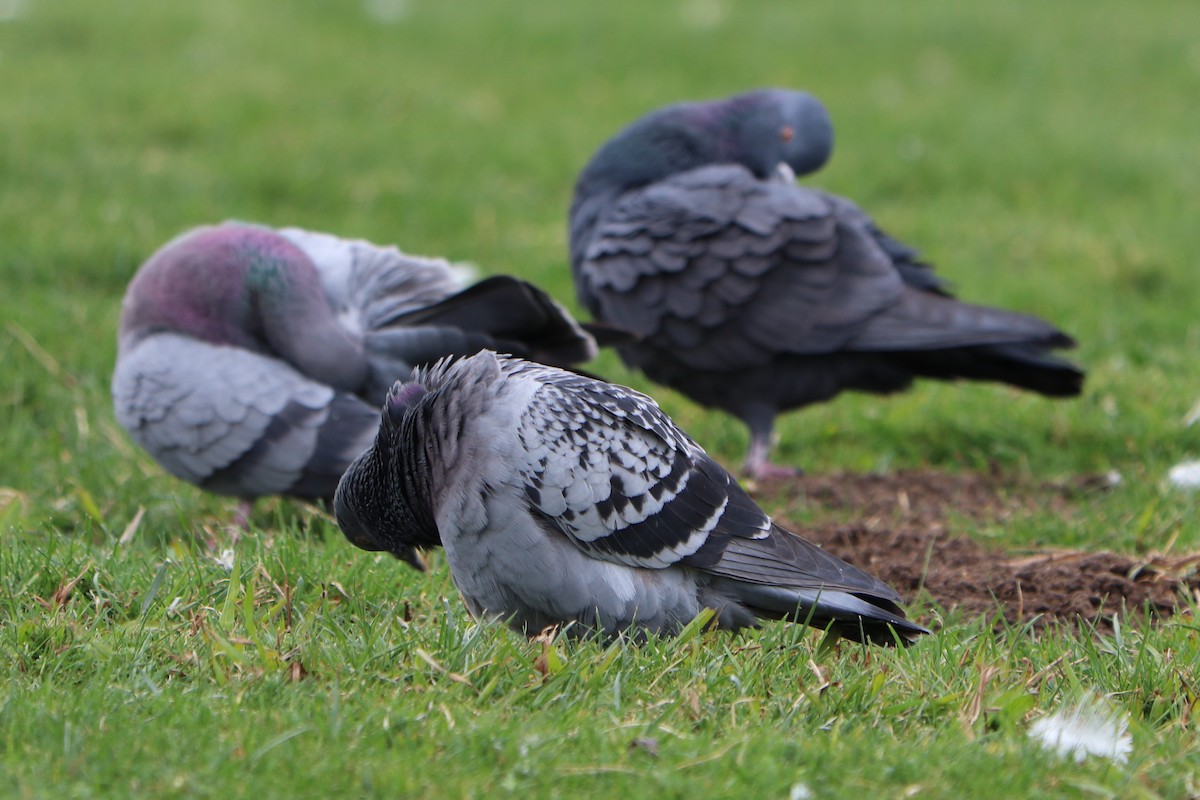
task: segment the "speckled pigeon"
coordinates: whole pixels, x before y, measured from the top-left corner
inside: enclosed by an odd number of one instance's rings
[[[886,643],[909,640],[926,630],[904,618],[899,596],[884,583],[774,524],[726,472],[664,414],[652,399],[625,387],[486,351],[419,370],[388,393],[376,441],[344,474],[335,499],[335,515],[345,535],[358,546],[411,559],[412,549],[444,546],[454,581],[473,615],[506,620],[515,629],[530,636],[551,625],[575,623],[575,629],[612,635],[630,628],[670,634],[708,607],[721,627],[735,629],[754,625],[757,618],[790,619],[832,629],[853,640]]]
[[[463,289],[464,271],[443,260],[415,257],[390,247],[292,228],[281,229],[231,222],[184,233],[151,256],[132,280],[124,301],[112,387],[116,416],[132,437],[171,473],[206,490],[248,499],[275,494],[331,500],[342,472],[374,439],[379,407],[392,383],[419,365],[496,346],[554,364],[570,365],[593,357],[596,341],[557,303],[530,283],[507,276],[493,277]]]
[[[1075,345],[1072,339],[1052,325],[1031,316],[958,302],[917,252],[886,235],[851,201],[796,185],[793,177],[819,169],[832,152],[833,128],[823,105],[807,92],[760,90],[717,101],[673,105],[643,116],[602,146],[579,176],[570,213],[570,255],[579,299],[596,317],[635,332],[642,338],[617,348],[626,363],[699,402],[738,416],[749,428],[752,439],[744,468],[752,475],[785,470],[768,464],[774,420],[778,412],[831,398],[847,388],[887,394],[908,387],[915,377],[1001,381],[1053,397],[1079,394],[1083,372],[1048,351]]]

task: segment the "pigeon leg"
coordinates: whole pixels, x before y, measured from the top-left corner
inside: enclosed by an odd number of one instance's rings
[[[756,409],[754,413],[748,414],[745,419],[750,431],[750,442],[743,468],[744,475],[752,479],[757,480],[766,478],[785,479],[798,477],[804,474],[801,468],[771,464],[770,455],[775,443],[774,429],[775,409]]]
[[[233,524],[238,531],[245,532],[249,530],[249,524],[251,515],[255,504],[253,500],[245,499],[240,499],[233,520]]]

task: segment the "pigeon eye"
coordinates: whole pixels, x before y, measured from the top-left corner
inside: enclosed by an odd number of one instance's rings
[[[784,126],[781,130],[780,134],[781,140],[784,144],[790,143],[794,137],[794,129],[790,126]]]

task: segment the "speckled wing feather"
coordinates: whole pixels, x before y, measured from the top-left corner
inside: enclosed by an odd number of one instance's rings
[[[247,497],[279,493],[302,497],[331,498],[342,470],[371,442],[377,425],[377,412],[358,398],[313,381],[279,361],[237,348],[213,346],[184,336],[163,333],[152,340],[153,346],[139,346],[122,356],[113,379],[114,406],[119,420],[137,441],[173,474],[210,490]]]
[[[694,442],[675,427],[651,399],[634,391],[571,374],[534,368],[542,384],[522,416],[518,433],[527,457],[520,470],[529,502],[582,548],[595,556],[633,566],[660,568],[687,561],[712,562],[727,538],[766,536],[771,522]]]

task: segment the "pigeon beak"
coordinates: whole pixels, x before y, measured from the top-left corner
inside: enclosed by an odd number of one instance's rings
[[[426,571],[426,566],[414,547],[402,547],[392,551],[392,555],[408,564],[421,573]]]
[[[779,162],[776,168],[777,175],[784,183],[794,183],[796,178],[795,172],[787,162]]]

